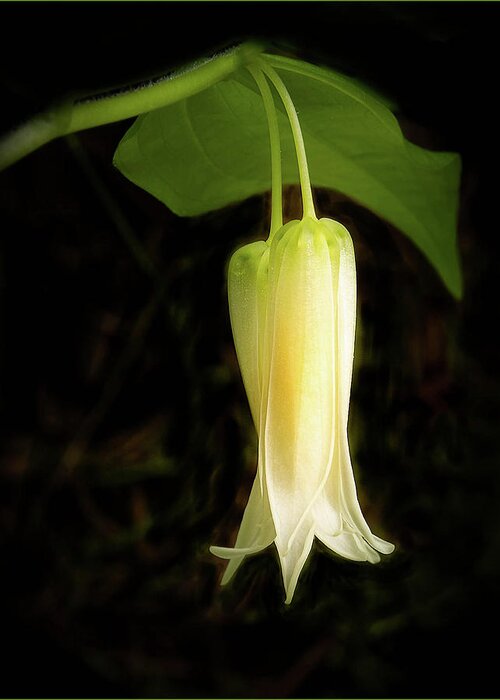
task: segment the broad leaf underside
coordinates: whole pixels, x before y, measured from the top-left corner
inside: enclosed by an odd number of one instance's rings
[[[456,241],[460,159],[457,154],[432,152],[416,146],[405,139],[393,114],[383,102],[345,77],[300,61],[269,55],[268,60],[282,76],[296,107],[303,132],[313,185],[334,189],[354,199],[397,227],[410,238],[434,266],[451,292],[459,298],[461,292],[461,277]],[[115,154],[115,165],[132,181],[156,197],[177,214],[185,216],[199,215],[269,190],[271,186],[271,172],[268,130],[263,103],[251,76],[246,69],[239,69],[233,76],[175,104],[139,116],[120,143]],[[284,183],[298,183],[298,175],[291,131],[279,100],[275,95],[282,145]]]

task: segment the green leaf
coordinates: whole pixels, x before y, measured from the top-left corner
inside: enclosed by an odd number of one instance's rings
[[[266,55],[266,59],[278,72],[285,83],[296,106],[304,137],[312,184],[337,190],[357,201],[397,227],[410,238],[434,266],[451,292],[457,297],[461,296],[462,284],[456,240],[460,162],[458,154],[427,151],[404,139],[397,121],[384,100],[345,76],[293,59]],[[269,139],[263,103],[247,69],[239,69],[229,78],[197,94],[169,106],[139,116],[119,144],[114,161],[124,175],[163,202],[177,214],[187,216],[202,214],[268,190],[271,182]],[[299,182],[291,132],[281,104],[276,96],[283,157],[283,177],[286,184]]]

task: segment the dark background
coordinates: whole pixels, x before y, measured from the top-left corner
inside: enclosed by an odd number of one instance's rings
[[[246,562],[229,588],[220,590],[221,563],[208,553],[208,545],[233,542],[256,466],[255,439],[231,341],[224,277],[227,257],[238,243],[260,237],[267,224],[269,199],[258,197],[196,219],[180,219],[112,168],[112,152],[131,121],[90,130],[47,146],[0,174],[0,621],[3,645],[0,694],[11,697],[499,697],[497,646],[500,576],[498,302],[498,36],[500,6],[494,3],[116,3],[0,4],[0,121],[3,131],[67,94],[90,93],[157,75],[240,40],[262,37],[277,50],[351,74],[396,99],[405,135],[424,147],[458,151],[463,159],[459,236],[465,283],[464,300],[454,301],[423,257],[397,230],[335,192],[317,191],[318,211],[345,222],[354,237],[358,265],[359,323],[350,425],[351,444],[363,510],[374,531],[397,544],[397,552],[375,567],[335,558],[317,544],[300,579],[292,607],[285,607],[277,560],[272,549]],[[295,214],[296,192],[287,191],[287,213]]]

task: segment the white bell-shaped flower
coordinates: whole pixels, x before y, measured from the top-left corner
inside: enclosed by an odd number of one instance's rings
[[[308,556],[315,536],[335,553],[349,559],[374,563],[380,560],[379,553],[390,554],[395,546],[372,534],[363,516],[358,502],[348,444],[347,425],[353,360],[356,314],[356,277],[354,251],[351,238],[344,225],[329,219],[306,218],[290,222],[274,234],[271,244],[261,241],[245,246],[233,253],[228,272],[229,307],[235,345],[245,387],[259,439],[258,469],[234,548],[210,547],[213,554],[230,560],[222,581],[228,582],[246,555],[255,553],[275,542],[280,559],[287,604],[291,601],[301,571]]]

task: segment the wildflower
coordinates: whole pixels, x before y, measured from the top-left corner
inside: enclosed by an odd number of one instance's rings
[[[349,451],[347,430],[356,319],[356,271],[352,240],[346,228],[334,220],[316,218],[303,138],[294,105],[281,79],[272,68],[261,62],[250,70],[260,89],[268,120],[271,146],[272,184],[271,230],[268,240],[246,245],[233,254],[228,269],[228,292],[232,330],[240,368],[259,441],[257,472],[234,548],[210,547],[212,553],[229,561],[221,584],[228,583],[246,556],[258,552],[274,542],[278,552],[286,595],[286,603],[290,603],[315,536],[337,555],[356,561],[379,562],[379,553],[389,554],[395,547],[372,533],[359,507]],[[273,99],[265,76],[273,83],[285,107],[295,144],[303,204],[303,218],[282,225],[280,139]]]
[[[379,553],[389,554],[394,546],[372,534],[363,516],[358,502],[348,445],[347,426],[354,346],[356,307],[356,277],[354,253],[351,237],[345,227],[332,220],[306,217],[300,221],[289,222],[274,235],[271,244],[262,241],[245,246],[233,254],[227,274],[231,321],[237,354],[253,418],[259,437],[259,457],[257,473],[234,548],[211,547],[212,554],[230,559],[222,583],[229,581],[246,555],[255,553],[276,542],[288,604],[291,600],[301,571],[310,551],[315,536],[334,552],[348,559],[375,563],[380,560]]]

